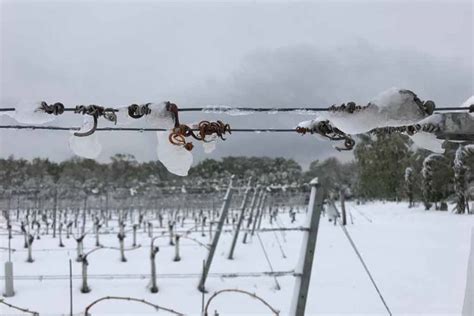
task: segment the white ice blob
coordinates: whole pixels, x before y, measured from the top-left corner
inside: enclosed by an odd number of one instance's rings
[[[336,127],[347,134],[358,134],[367,132],[375,128],[394,126],[392,127],[415,124],[426,116],[419,108],[415,100],[416,95],[412,91],[395,88],[391,88],[381,93],[370,102],[367,107],[359,111],[353,113],[343,112],[324,112],[319,115],[319,118],[329,120],[332,126]]]
[[[474,96],[469,97],[466,101],[465,100],[461,106],[462,107],[469,108],[470,106],[470,105],[474,104]],[[468,113],[472,116],[474,116],[474,112],[472,113]]]
[[[128,111],[128,106],[120,106],[122,107],[118,107],[119,112],[115,112],[115,113],[117,117],[117,125],[122,126],[127,126],[133,124],[131,123],[135,123],[140,120],[139,119],[135,119],[129,116]]]
[[[314,128],[322,121],[326,121],[326,120],[319,117],[316,118],[311,120],[303,121],[297,124],[297,127],[305,128],[310,130]],[[312,134],[318,139],[321,140],[327,140],[327,138],[317,133]]]
[[[18,122],[24,124],[43,124],[55,120],[56,116],[51,114],[48,114],[40,109],[41,102],[35,101],[29,101],[23,100],[25,101],[21,101],[15,105],[15,112],[6,112],[6,116],[7,115],[13,118]]]
[[[158,158],[163,164],[167,169],[170,172],[179,176],[187,176],[193,161],[193,157],[190,151],[186,150],[183,146],[178,146],[170,143],[169,138],[170,131],[158,131],[157,136],[158,143],[157,150]]]
[[[418,132],[411,136],[410,137],[416,147],[426,149],[432,152],[442,154],[445,150],[442,148],[443,140],[437,138],[435,134],[424,132]]]
[[[203,148],[205,153],[208,154],[212,153],[215,150],[217,141],[217,135],[213,134],[214,135],[207,135],[205,138],[205,142],[203,142]]]
[[[77,155],[86,158],[90,159],[94,159],[98,157],[102,149],[102,145],[100,144],[97,132],[89,136],[82,137],[71,135],[69,139],[69,146],[72,151]],[[81,127],[80,132],[84,132],[91,129],[93,125],[93,118],[90,116],[84,116],[84,121]]]
[[[417,122],[417,124],[422,125],[430,124],[437,125],[443,124],[444,122],[443,114],[437,113],[435,113]]]
[[[255,111],[250,109],[242,110],[243,109],[234,108],[229,106],[219,105],[209,105],[211,106],[206,106],[203,110],[203,112],[208,113],[216,114],[220,114],[224,113],[228,115],[235,116],[241,116],[253,114],[255,113]]]
[[[152,127],[170,129],[174,127],[174,121],[172,113],[166,109],[166,102],[161,102],[159,103],[151,103],[149,106],[151,113],[145,116],[145,119]]]
[[[311,129],[312,128],[320,122],[323,120],[320,118],[315,118],[317,119],[303,121],[298,123],[297,125],[298,127]]]

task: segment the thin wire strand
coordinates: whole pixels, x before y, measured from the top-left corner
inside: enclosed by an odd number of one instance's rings
[[[377,293],[389,315],[392,316],[392,313],[386,302],[371,273],[363,258],[354,241],[351,237],[348,231],[344,225],[340,222],[339,221],[339,225],[344,233],[350,244],[357,256],[368,276]],[[329,200],[329,201],[339,214],[335,203],[333,200]]]
[[[364,260],[361,255],[358,249],[353,240],[349,234],[347,230],[344,225],[339,225],[342,229],[344,233],[356,254],[364,268],[372,283],[375,289],[385,308],[390,316],[392,316],[392,313],[385,300],[374,279]]]
[[[80,130],[80,127],[71,127],[49,126],[43,126],[21,125],[0,125],[0,129],[20,129],[43,130],[48,130],[71,131],[75,131]],[[159,128],[141,128],[119,127],[103,127],[101,128],[97,128],[96,131],[133,131],[144,132],[165,131],[169,131],[169,129]],[[230,130],[233,132],[296,132],[296,129],[288,129],[266,128],[238,128]],[[193,129],[193,131],[199,131],[199,129]]]
[[[246,112],[258,112],[262,113],[271,112],[296,112],[300,111],[305,112],[320,112],[331,111],[329,107],[325,108],[305,107],[291,107],[275,108],[253,107],[239,107],[217,106],[208,106],[206,107],[198,107],[178,108],[178,112],[203,112],[213,114],[217,114],[237,111]],[[453,111],[468,111],[471,109],[468,107],[440,107],[434,109],[434,112]],[[0,112],[10,112],[15,111],[15,107],[9,107],[5,108],[0,108]],[[119,109],[117,108],[107,108],[112,111],[116,112],[125,111],[129,110],[126,108]],[[74,112],[77,108],[64,108],[64,112]]]
[[[256,236],[257,235],[260,245],[265,257],[268,264],[271,272],[274,273],[274,270],[272,264],[264,246],[263,242],[258,232],[257,232]],[[276,284],[276,288],[280,291],[281,287],[276,276],[274,276],[274,280]]]

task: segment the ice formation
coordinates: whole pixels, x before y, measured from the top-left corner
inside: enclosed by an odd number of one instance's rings
[[[18,122],[24,124],[42,124],[53,121],[56,117],[45,112],[40,109],[41,102],[35,101],[21,101],[15,105],[15,112],[5,112],[5,114],[13,118]]]
[[[460,106],[462,107],[469,108],[470,106],[470,105],[474,104],[474,96],[469,97],[465,102],[462,102],[464,103]],[[473,112],[471,113],[469,114],[474,117],[474,112]]]
[[[412,135],[410,137],[416,147],[426,149],[432,152],[437,153],[439,154],[444,153],[444,149],[442,148],[443,140],[437,138],[434,134],[426,132],[419,132]]]
[[[220,114],[224,113],[228,115],[235,116],[241,116],[253,114],[255,113],[255,111],[250,109],[246,109],[244,110],[228,106],[218,105],[209,105],[211,106],[206,106],[203,110],[203,112],[207,113],[216,114]]]
[[[138,121],[135,119],[129,116],[128,111],[128,106],[121,106],[123,107],[118,107],[118,109],[119,111],[115,113],[117,117],[117,125],[126,126]]]
[[[161,102],[159,103],[151,103],[149,106],[151,113],[145,116],[144,115],[145,120],[151,127],[158,128],[172,129],[174,126],[174,121],[172,113],[168,111],[166,107],[167,103],[165,102]]]
[[[192,164],[193,160],[193,156],[191,152],[187,150],[182,146],[178,146],[173,144],[169,141],[169,136],[170,132],[166,131],[157,132],[157,137],[158,143],[157,150],[158,158],[163,164],[167,169],[171,173],[181,176],[187,176],[189,170]]]
[[[159,159],[167,169],[171,173],[181,176],[185,176],[187,175],[193,161],[192,153],[187,150],[182,146],[180,146],[170,143],[169,138],[171,131],[174,127],[174,119],[172,113],[167,110],[167,102],[163,102],[159,103],[152,103],[148,106],[152,112],[144,117],[146,122],[153,128],[160,128],[169,129],[169,131],[161,131],[157,132],[157,155]]]
[[[353,113],[333,111],[323,112],[319,115],[319,119],[325,119],[330,121],[333,126],[348,134],[358,134],[367,132],[375,128],[394,126],[392,127],[414,124],[426,117],[427,114],[420,109],[416,95],[412,91],[395,88],[391,88],[381,93],[377,96],[364,108]]]
[[[216,146],[217,139],[217,135],[213,134],[214,135],[207,135],[205,136],[205,140],[203,143],[203,148],[205,153],[208,154],[212,153],[215,150]]]
[[[316,119],[309,121],[302,122],[297,126],[306,127],[314,126],[321,121],[327,120],[333,126],[345,133],[353,135],[367,132],[376,128],[391,126],[394,127],[414,124],[426,117],[427,114],[422,110],[417,102],[417,97],[413,92],[396,88],[392,88],[383,92],[376,97],[365,107],[352,113],[341,111],[332,111],[322,112]]]
[[[71,135],[69,139],[69,146],[72,151],[77,155],[86,158],[90,159],[94,159],[98,157],[102,149],[102,145],[100,144],[98,134],[94,132],[93,134],[85,137],[82,137]],[[93,118],[90,116],[84,116],[84,120],[80,130],[80,132],[84,132],[90,130],[93,125]]]

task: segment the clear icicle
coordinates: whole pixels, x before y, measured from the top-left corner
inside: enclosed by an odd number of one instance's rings
[[[205,153],[208,154],[212,153],[215,150],[217,141],[217,135],[213,134],[214,135],[207,135],[205,138],[205,142],[203,142],[203,148]]]
[[[122,126],[126,126],[130,125],[139,121],[139,120],[133,118],[129,116],[128,111],[128,106],[122,106],[118,108],[119,111],[115,113],[117,117],[117,125]]]
[[[157,141],[158,139],[157,150],[158,158],[163,164],[167,169],[170,172],[179,176],[187,176],[193,161],[193,157],[191,152],[186,150],[184,147],[175,145],[169,142],[169,131],[164,131],[162,132],[157,132]]]
[[[98,135],[99,134],[95,133],[89,136],[81,137],[71,135],[69,139],[69,146],[72,151],[77,155],[86,158],[90,159],[94,159],[98,157],[102,149],[102,146],[99,141]],[[81,127],[80,132],[88,131],[92,128],[93,124],[93,118],[90,116],[85,116],[83,124]]]
[[[166,108],[166,102],[161,102],[159,103],[151,103],[149,106],[151,113],[145,116],[145,119],[147,123],[156,128],[161,128],[172,129],[174,126],[174,122],[172,114]]]
[[[462,107],[469,108],[470,106],[470,105],[474,104],[474,96],[469,97],[465,102],[462,102],[464,103],[460,106]],[[469,113],[470,115],[474,117],[474,111],[473,113]]]
[[[415,133],[416,134],[410,136],[411,139],[416,147],[426,149],[432,152],[442,154],[445,150],[442,148],[443,140],[438,139],[435,134],[419,131],[421,132]]]

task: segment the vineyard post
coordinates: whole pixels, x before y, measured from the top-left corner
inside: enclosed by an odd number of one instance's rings
[[[8,242],[8,261],[6,262],[4,267],[5,271],[5,292],[3,295],[6,297],[10,297],[14,296],[14,285],[13,268],[13,264],[11,261],[11,240],[9,237]]]
[[[253,223],[251,232],[251,236],[253,237],[256,229],[258,220],[262,211],[262,206],[266,197],[266,192],[263,190],[262,190],[260,195],[257,207],[257,211],[253,219]]]
[[[55,186],[53,204],[53,238],[56,238],[57,219],[57,206],[58,194],[56,184]]]
[[[222,231],[225,220],[229,209],[230,203],[232,196],[232,184],[234,176],[231,176],[227,191],[224,198],[223,204],[221,210],[217,228],[215,232],[213,240],[211,245],[203,272],[199,283],[198,288],[201,292],[205,292],[205,284],[212,262],[215,251],[216,250],[220,235]]]
[[[262,201],[260,214],[258,219],[257,230],[260,230],[263,216],[265,212],[265,203],[266,203],[268,198],[268,194],[266,192],[265,194]]]
[[[257,184],[257,186],[255,189],[254,194],[252,198],[251,207],[249,217],[247,223],[247,229],[244,234],[243,240],[241,241],[245,244],[247,242],[248,230],[249,230],[252,223],[253,214],[255,209],[258,202],[257,202],[260,196],[260,188]]]
[[[466,284],[464,301],[463,306],[462,315],[472,315],[474,312],[474,227],[471,230],[471,247],[470,254],[468,258],[468,263],[467,280]]]
[[[296,278],[292,305],[290,311],[290,315],[297,316],[304,316],[310,282],[314,256],[315,251],[320,218],[323,201],[323,192],[318,182],[318,178],[315,178],[310,182],[311,188],[310,198],[308,206],[308,213],[309,231],[304,233],[303,241],[296,273],[302,274]]]
[[[73,298],[72,281],[72,261],[73,260],[69,259],[69,285],[70,303],[70,316],[73,316]]]
[[[347,225],[347,220],[345,204],[345,190],[344,188],[340,190],[340,201],[341,205],[342,221],[342,225]]]
[[[238,237],[240,229],[241,226],[245,215],[245,211],[247,206],[248,197],[251,189],[251,179],[250,177],[247,188],[245,192],[241,207],[240,214],[234,234],[230,250],[228,257],[229,260],[233,259],[233,256]],[[254,196],[255,198],[255,193]]]

